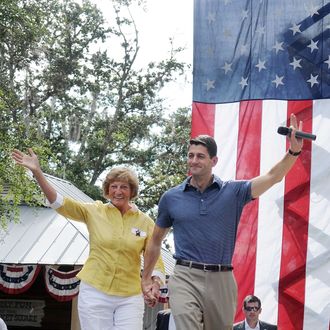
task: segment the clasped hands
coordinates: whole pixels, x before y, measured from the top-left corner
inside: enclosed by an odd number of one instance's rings
[[[160,282],[161,281],[150,278],[151,279],[142,279],[141,284],[144,299],[146,304],[150,307],[154,307],[158,301],[160,294]]]

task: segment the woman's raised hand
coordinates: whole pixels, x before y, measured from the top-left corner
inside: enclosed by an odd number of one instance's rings
[[[44,193],[49,202],[52,203],[56,200],[57,196],[57,192],[49,183],[43,173],[41,169],[37,155],[33,152],[32,147],[28,149],[29,154],[26,154],[20,151],[21,150],[14,149],[12,153],[12,157],[16,163],[27,168],[32,171],[34,177],[37,181],[41,189]]]
[[[24,166],[25,167],[29,169],[33,172],[40,170],[40,166],[39,161],[37,155],[33,152],[32,148],[28,148],[29,155],[24,153],[17,149],[14,149],[12,153],[12,157],[18,165]]]

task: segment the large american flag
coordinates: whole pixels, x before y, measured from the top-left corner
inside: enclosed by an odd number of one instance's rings
[[[238,305],[235,321],[244,319],[241,308],[244,297],[249,294],[255,294],[262,299],[262,320],[277,324],[280,330],[330,330],[330,308],[330,99],[330,56],[330,3],[326,1],[307,0],[194,0],[194,60],[192,136],[207,134],[214,136],[218,144],[219,162],[214,172],[224,179],[248,179],[265,173],[283,157],[288,147],[287,138],[277,134],[278,126],[289,126],[290,113],[295,113],[299,120],[303,120],[303,130],[317,135],[316,142],[305,141],[303,151],[293,168],[282,182],[245,207],[238,230],[234,259],[235,274],[238,285]]]

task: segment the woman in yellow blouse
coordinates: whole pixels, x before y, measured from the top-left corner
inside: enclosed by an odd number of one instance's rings
[[[134,172],[127,168],[119,167],[111,170],[103,183],[103,195],[111,202],[105,204],[100,201],[89,203],[78,202],[71,198],[61,196],[48,182],[43,174],[37,157],[33,150],[29,148],[29,155],[15,149],[12,154],[13,159],[20,165],[30,169],[52,207],[60,214],[71,219],[84,222],[87,226],[89,232],[90,248],[89,256],[82,269],[77,276],[81,281],[78,299],[78,312],[82,330],[142,330],[144,306],[140,285],[140,273],[141,257],[152,234],[154,222],[131,202],[138,195],[138,180]],[[160,259],[153,274],[155,289],[164,281],[164,265]]]

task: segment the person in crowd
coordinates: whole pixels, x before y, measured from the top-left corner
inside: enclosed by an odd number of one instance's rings
[[[6,324],[2,318],[0,316],[0,330],[8,330]]]
[[[165,192],[159,201],[158,215],[152,238],[146,250],[144,261],[144,269],[142,277],[142,288],[145,296],[155,303],[157,294],[153,288],[151,275],[160,252],[161,243],[171,227],[173,228],[176,264],[174,271],[168,282],[170,304],[177,329],[181,330],[192,329],[197,330],[232,329],[237,300],[237,287],[232,271],[232,258],[235,245],[237,229],[242,211],[245,205],[252,200],[257,198],[275,184],[281,181],[292,167],[301,152],[303,141],[295,137],[295,133],[298,128],[296,117],[292,114],[290,119],[292,132],[289,138],[290,146],[284,157],[267,173],[249,180],[234,181],[223,181],[217,176],[212,173],[213,167],[218,163],[216,142],[212,137],[205,135],[198,136],[190,140],[188,152],[188,164],[190,175],[183,183]],[[302,129],[302,121],[298,129]]]
[[[156,329],[154,330],[176,330],[176,329],[173,317],[170,308],[162,310],[160,310],[157,314]]]
[[[277,326],[258,320],[262,310],[260,300],[257,296],[249,295],[245,297],[243,304],[243,312],[245,316],[245,320],[238,323],[234,324],[233,330],[277,330]]]
[[[41,169],[37,156],[30,147],[27,154],[15,149],[11,154],[16,163],[32,171],[33,175],[52,207],[60,214],[71,219],[84,222],[89,232],[90,252],[87,260],[77,276],[81,281],[78,299],[78,313],[82,330],[141,330],[143,324],[144,302],[141,292],[141,258],[151,237],[154,226],[153,220],[138,209],[132,201],[138,194],[138,180],[136,175],[131,169],[123,167],[117,167],[110,170],[103,183],[103,195],[110,203],[103,203],[99,201],[88,203],[79,202],[71,198],[61,196],[47,180]],[[159,291],[160,284],[165,281],[163,261],[159,258],[152,276],[153,285],[155,292]]]

